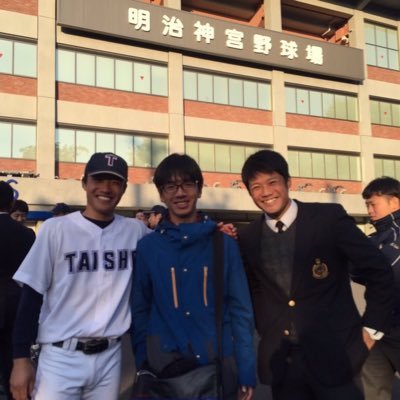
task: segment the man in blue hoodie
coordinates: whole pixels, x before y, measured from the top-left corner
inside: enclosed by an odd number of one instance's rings
[[[370,182],[365,188],[362,193],[370,220],[377,231],[370,236],[371,241],[382,251],[392,267],[395,281],[396,293],[392,324],[391,330],[378,341],[372,349],[362,370],[362,377],[366,400],[392,400],[392,387],[396,371],[400,373],[400,181],[390,177],[381,177]]]
[[[215,303],[213,273],[213,239],[216,223],[197,211],[197,202],[202,193],[203,177],[198,164],[188,155],[172,154],[163,160],[156,169],[154,179],[161,200],[168,207],[168,213],[152,234],[141,240],[138,246],[132,301],[133,327],[133,345],[137,368],[147,367],[159,375],[169,365],[179,359],[193,359],[200,366],[212,363],[218,354],[215,319]],[[223,350],[222,368],[224,399],[237,399],[238,391],[242,400],[251,400],[256,381],[253,339],[254,324],[250,296],[238,246],[234,239],[224,234],[224,291],[222,344]]]

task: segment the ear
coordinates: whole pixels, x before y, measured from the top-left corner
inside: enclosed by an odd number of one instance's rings
[[[84,190],[86,191],[86,184],[83,178],[81,181],[81,185]]]

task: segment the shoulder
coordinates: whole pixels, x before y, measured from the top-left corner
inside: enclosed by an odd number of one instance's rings
[[[137,240],[149,234],[151,230],[145,226],[143,222],[135,218],[130,218],[126,217],[116,214],[113,223],[116,226],[127,231],[127,235],[128,234],[134,235]]]
[[[308,202],[302,202],[295,200],[298,206],[298,213],[302,213],[313,214],[319,217],[329,217],[347,215],[346,211],[342,205],[337,203],[330,203]]]

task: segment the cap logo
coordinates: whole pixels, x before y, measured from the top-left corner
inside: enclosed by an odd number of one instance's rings
[[[106,154],[105,157],[107,160],[107,165],[111,167],[114,166],[114,161],[118,159],[119,158],[115,156],[110,154]]]

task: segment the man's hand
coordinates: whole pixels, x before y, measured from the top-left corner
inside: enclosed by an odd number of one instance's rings
[[[227,234],[235,239],[237,239],[238,235],[237,233],[237,229],[234,225],[230,223],[228,224],[224,224],[223,222],[219,222],[217,225],[217,228],[222,232],[226,234]]]
[[[369,350],[373,349],[372,348],[375,344],[375,340],[371,338],[370,333],[369,335],[368,331],[363,328],[362,332],[363,338],[364,343],[368,349]]]
[[[238,400],[252,400],[254,390],[252,387],[246,386],[241,386],[238,393]]]
[[[11,374],[10,383],[10,389],[13,396],[14,400],[27,400],[30,396],[32,392],[34,384],[35,376],[35,371],[30,359],[28,358],[19,358],[14,360],[13,369]]]

